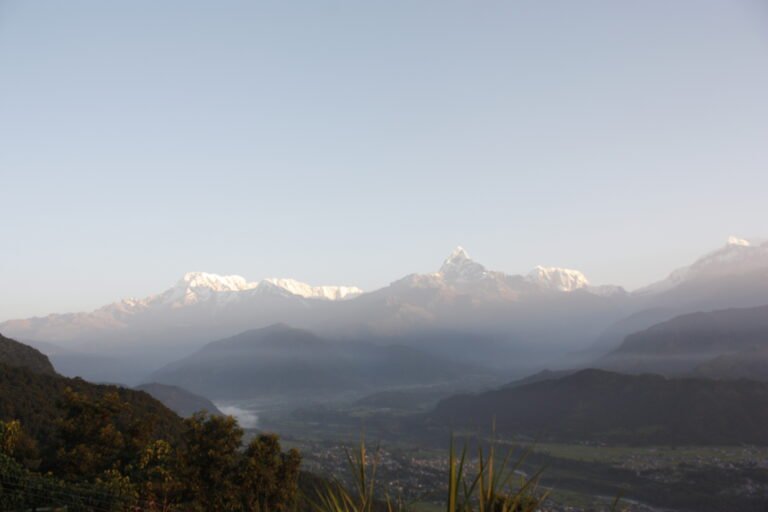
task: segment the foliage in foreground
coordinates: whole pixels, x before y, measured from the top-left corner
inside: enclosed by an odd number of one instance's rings
[[[156,512],[185,511],[280,512],[292,508],[297,492],[300,458],[295,450],[283,453],[276,435],[262,434],[256,437],[243,449],[243,431],[232,417],[210,416],[202,412],[184,421],[178,438],[160,439],[152,436],[152,427],[135,414],[130,404],[122,401],[117,393],[108,393],[96,398],[68,389],[65,393],[64,416],[55,421],[50,446],[38,447],[36,441],[25,434],[18,421],[0,422],[0,510],[6,511],[66,507],[67,512],[133,512],[138,510]],[[47,468],[45,473],[38,471],[39,466]]]
[[[520,470],[525,454],[513,460],[513,450],[509,451],[503,459],[498,460],[495,443],[491,443],[487,450],[479,446],[477,457],[474,462],[470,460],[466,447],[458,455],[452,441],[448,460],[446,512],[535,512],[546,501],[548,493],[538,490],[540,472],[527,478]],[[381,493],[376,481],[377,454],[369,455],[366,451],[365,443],[361,443],[358,452],[348,455],[348,464],[353,477],[352,491],[339,483],[326,486],[318,491],[314,507],[317,512],[403,512],[409,508],[403,501]]]

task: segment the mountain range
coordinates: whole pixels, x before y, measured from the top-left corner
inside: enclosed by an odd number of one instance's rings
[[[2,322],[0,331],[29,343],[50,354],[55,366],[60,358],[68,374],[104,380],[103,372],[95,374],[96,369],[110,368],[109,375],[122,382],[135,383],[143,379],[134,370],[139,367],[146,377],[150,370],[191,355],[209,342],[278,323],[312,331],[322,338],[353,341],[360,340],[383,346],[406,346],[435,356],[495,368],[522,375],[546,366],[562,366],[581,356],[585,362],[619,347],[626,336],[682,314],[726,308],[768,305],[768,243],[755,244],[732,237],[726,245],[662,280],[631,293],[618,286],[593,286],[581,272],[571,269],[539,266],[526,274],[517,275],[491,270],[471,259],[461,246],[450,254],[436,272],[408,275],[383,288],[365,293],[352,286],[313,286],[290,279],[267,279],[252,283],[239,276],[220,276],[198,272],[187,274],[167,291],[141,299],[126,299],[87,313],[60,314]],[[80,362],[79,354],[113,360],[100,365]]]

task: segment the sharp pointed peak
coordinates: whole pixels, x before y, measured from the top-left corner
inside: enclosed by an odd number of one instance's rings
[[[446,263],[451,261],[458,260],[467,260],[471,259],[469,255],[465,249],[461,245],[457,245],[448,256],[445,261]]]
[[[457,246],[444,261],[439,271],[444,277],[454,280],[475,280],[483,278],[486,274],[486,269],[481,264],[477,263],[471,259],[465,249],[461,246]]]

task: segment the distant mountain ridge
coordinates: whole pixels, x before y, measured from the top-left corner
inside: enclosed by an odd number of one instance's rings
[[[562,366],[577,353],[605,353],[619,345],[627,335],[684,313],[730,307],[752,307],[768,303],[768,246],[734,238],[724,247],[702,257],[685,269],[676,271],[662,282],[630,294],[618,286],[593,286],[581,272],[566,268],[538,266],[527,274],[508,274],[490,269],[471,259],[463,248],[457,247],[435,272],[408,275],[380,289],[364,293],[353,287],[315,287],[287,279],[267,279],[252,283],[239,276],[219,276],[203,273],[188,273],[171,290],[139,300],[127,299],[91,312],[10,321],[0,324],[0,330],[23,340],[54,343],[76,354],[67,358],[68,374],[100,379],[92,364],[77,365],[77,353],[143,360],[133,367],[151,370],[192,353],[208,342],[280,322],[334,339],[377,339],[381,345],[405,345],[440,357],[511,369],[519,376],[544,367]],[[119,381],[136,383],[138,376],[113,374]]]
[[[359,288],[348,286],[314,286],[291,279],[268,278],[258,282],[248,282],[245,278],[235,275],[224,276],[202,272],[188,272],[174,286],[163,292],[142,299],[128,298],[105,306],[89,313],[56,314],[21,320],[11,320],[0,324],[15,333],[17,337],[54,342],[65,342],[85,334],[107,331],[119,331],[130,327],[132,323],[158,320],[158,316],[173,315],[186,309],[199,313],[202,309],[209,316],[250,301],[258,303],[260,299],[286,300],[292,298],[311,300],[325,300],[332,301],[349,299],[363,293]]]
[[[179,387],[156,383],[147,383],[135,387],[134,389],[145,392],[182,417],[189,417],[198,412],[204,411],[212,415],[219,416],[223,416],[223,413],[208,399],[188,391]]]
[[[746,274],[756,270],[765,270],[768,260],[768,242],[754,243],[748,240],[732,236],[727,239],[726,245],[701,257],[689,266],[675,270],[665,279],[638,290],[634,293],[639,295],[665,292],[681,284],[695,280],[710,279],[730,275]]]
[[[744,380],[722,381],[688,378],[669,379],[658,375],[626,375],[594,369],[587,369],[562,377],[471,395],[459,395],[441,401],[429,417],[430,422],[455,428],[488,430],[493,423],[499,433],[523,435],[539,441],[596,442],[675,445],[718,444],[725,445],[747,443],[768,445],[768,383]]]
[[[732,308],[748,308],[768,304],[768,242],[752,242],[736,237],[730,237],[724,246],[703,256],[688,266],[675,270],[666,279],[635,291],[631,295],[631,305],[629,314],[606,327],[595,343],[594,350],[607,352],[619,346],[626,336],[684,314]]]
[[[181,387],[212,398],[241,399],[267,398],[285,400],[310,400],[335,395],[361,396],[371,391],[405,386],[428,385],[465,379],[474,369],[471,365],[452,362],[403,346],[381,346],[360,342],[340,342],[323,338],[311,332],[281,324],[277,324],[210,343],[192,355],[168,365],[153,374],[152,381]]]
[[[293,279],[269,278],[251,283],[241,276],[233,275],[224,276],[202,272],[188,272],[169,290],[141,299],[129,298],[105,306],[89,313],[54,314],[44,317],[5,321],[0,327],[18,337],[53,342],[64,342],[92,335],[91,331],[120,331],[130,328],[135,321],[158,320],[158,316],[178,314],[185,309],[206,315],[212,319],[217,316],[225,316],[238,308],[259,307],[266,301],[303,304],[300,308],[317,307],[327,310],[327,305],[319,305],[313,301],[350,301],[363,295],[363,290],[353,286],[313,286]],[[486,291],[489,298],[494,290],[499,298],[515,300],[520,293],[549,291],[566,292],[582,289],[605,294],[603,288],[591,287],[585,276],[577,271],[552,267],[537,267],[527,276],[509,276],[500,272],[491,271],[470,259],[465,250],[459,246],[451,253],[437,273],[422,275],[412,275],[393,283],[395,287],[405,285],[416,287],[435,286],[455,289],[461,293]]]
[[[768,305],[754,308],[739,308],[695,313],[679,316],[628,336],[620,346],[601,361],[605,367],[623,371],[639,372],[650,371],[678,374],[694,373],[702,377],[725,378],[743,377],[768,379]]]

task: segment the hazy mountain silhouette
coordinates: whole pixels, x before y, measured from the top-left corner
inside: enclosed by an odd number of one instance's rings
[[[134,389],[146,392],[180,416],[185,417],[192,416],[195,412],[205,411],[214,415],[222,416],[223,414],[211,401],[203,397],[176,386],[154,383],[148,383],[137,386]]]
[[[731,237],[726,245],[698,259],[689,266],[674,271],[666,279],[631,293],[631,307],[632,313],[608,326],[598,338],[593,349],[606,352],[619,346],[628,335],[683,314],[718,309],[753,307],[768,304],[768,242],[754,244],[742,239]]]
[[[472,395],[459,395],[441,401],[429,417],[430,422],[457,428],[489,429],[493,422],[499,433],[523,435],[538,440],[584,441],[641,444],[736,444],[741,443],[768,444],[768,383],[747,380],[723,381],[688,378],[669,379],[658,375],[626,375],[588,368],[568,376]]]
[[[768,306],[752,308],[741,308],[689,314],[680,316],[626,337],[622,345],[599,362],[604,367],[633,372],[651,371],[675,374],[683,374],[695,371],[700,376],[723,378],[768,376],[768,361],[765,356],[768,349]]]
[[[308,331],[289,327],[281,323],[261,329],[248,331],[233,337],[210,343],[194,354],[161,369],[153,374],[152,380],[162,383],[176,385],[213,398],[276,398],[309,399],[342,395],[359,396],[378,389],[449,382],[467,378],[473,371],[482,376],[483,371],[470,365],[441,359],[405,346],[381,346],[363,342],[329,340]]]

